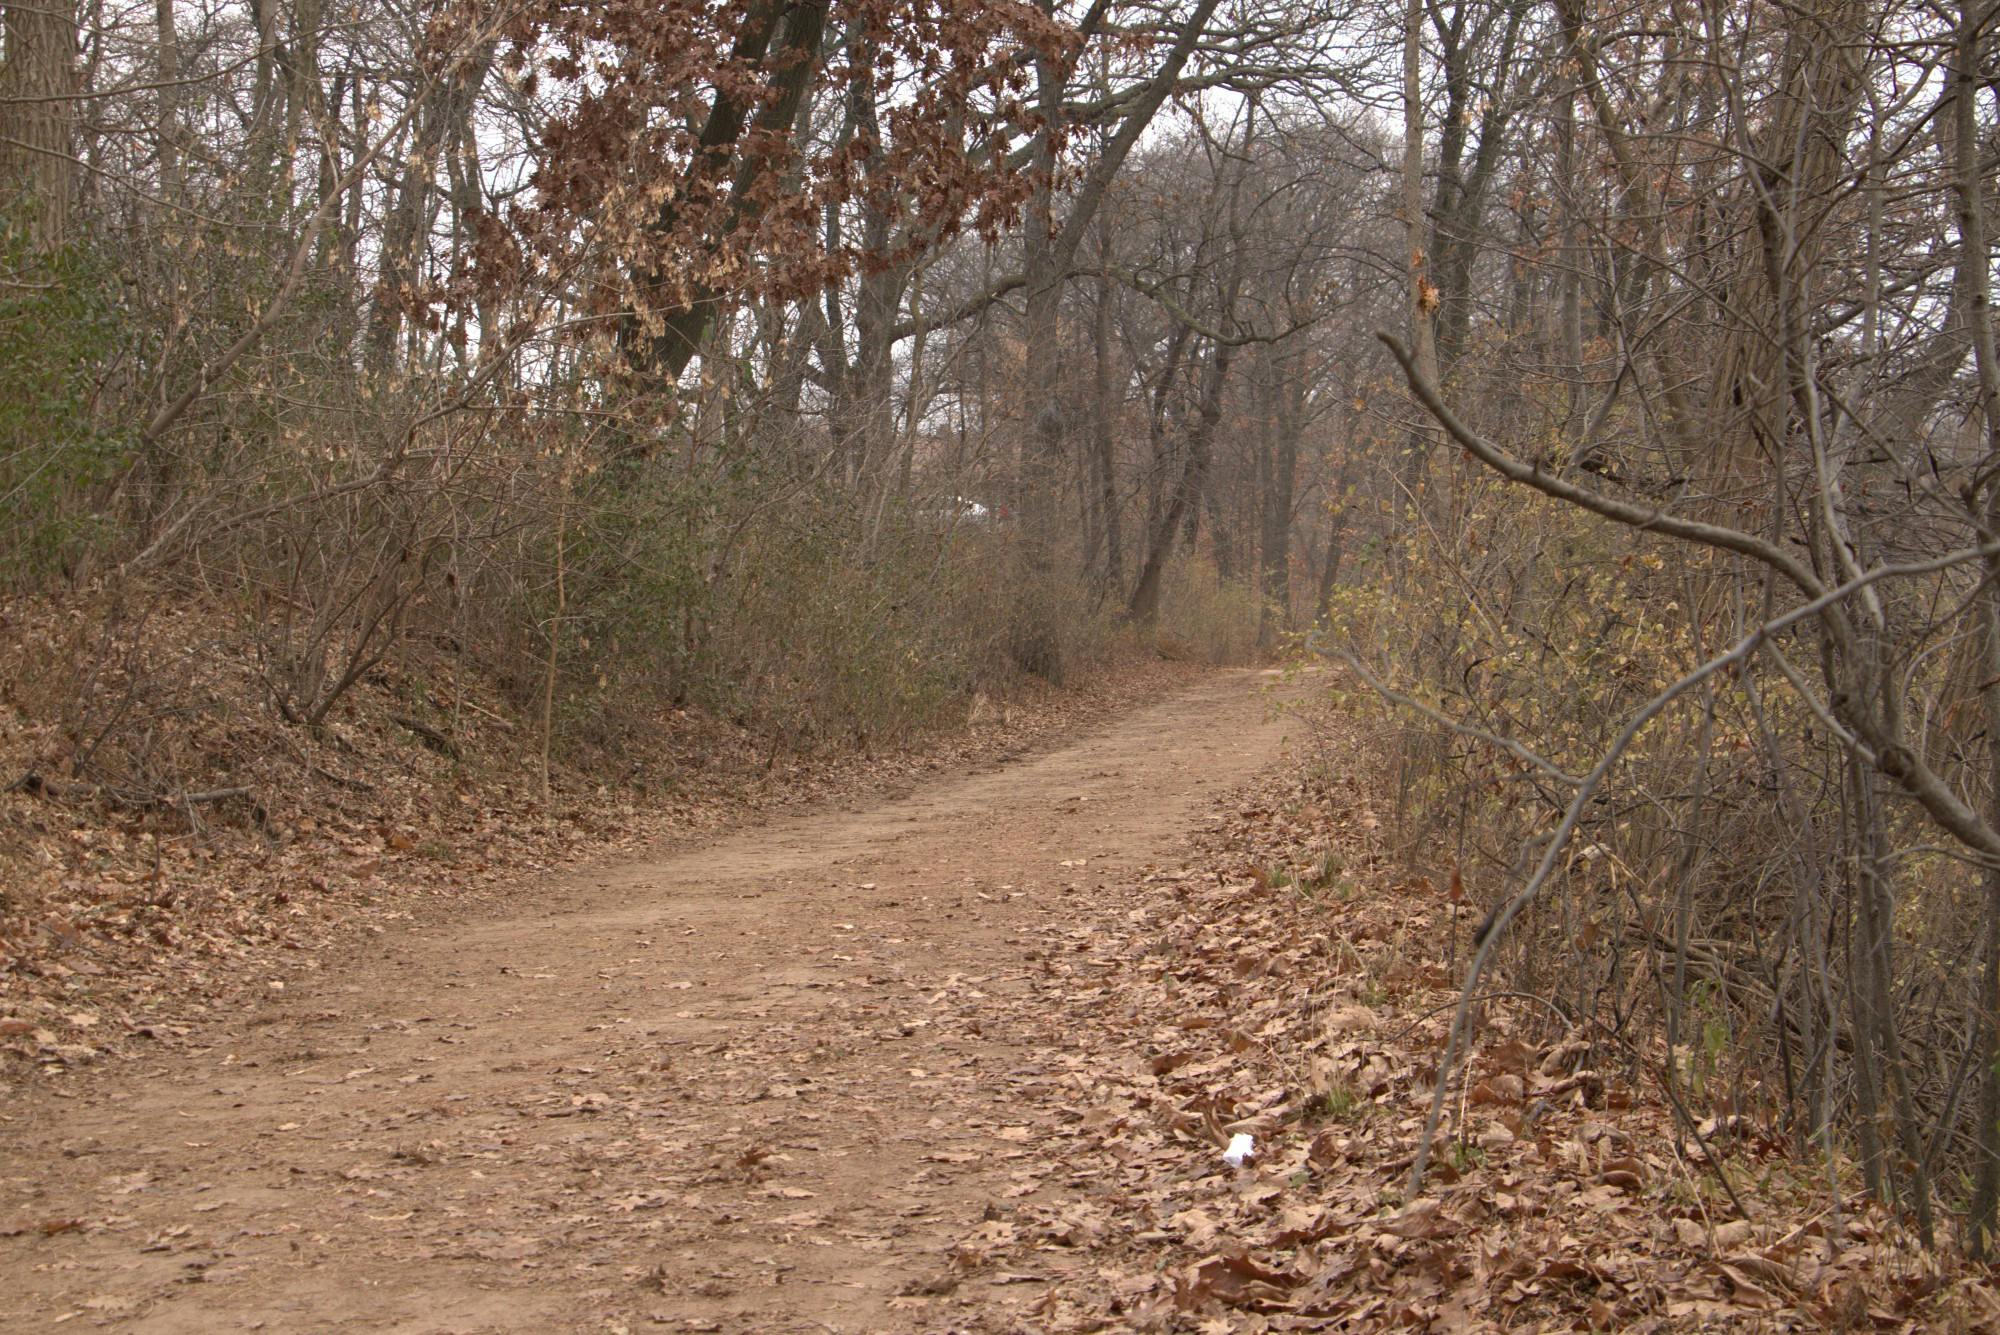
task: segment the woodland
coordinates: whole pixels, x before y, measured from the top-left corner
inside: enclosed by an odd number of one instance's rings
[[[1076,1315],[1053,1299],[1019,1329],[2000,1329],[1986,1268],[2000,1243],[2000,344],[1993,299],[2000,185],[2000,0],[459,0],[433,5],[305,0],[0,0],[0,1044],[20,1088],[115,1057],[91,989],[236,987],[287,932],[332,933],[350,885],[298,849],[442,884],[476,863],[543,866],[644,829],[732,830],[758,803],[909,781],[1024,729],[1060,738],[1083,698],[1135,703],[1239,667],[1277,668],[1314,744],[1206,838],[1212,904],[1157,867],[1140,880],[1243,922],[1305,1021],[1251,1035],[1297,1096],[1257,1129],[1308,1128],[1293,1184],[1373,1155],[1367,1207],[1395,1263],[1340,1260],[1332,1228],[1203,1251],[1171,1289]],[[1644,1298],[1628,1273],[1439,1259],[1488,1225],[1501,1161],[1563,1119],[1590,1147],[1559,1170],[1616,1199],[1633,1244],[1709,1257],[1699,1293]],[[1318,923],[1425,908],[1385,973],[1272,912],[1271,895]],[[1674,1175],[1605,1157],[1621,1115],[1673,1146]],[[1318,1028],[1359,1005],[1400,1038],[1358,1056]],[[1353,1287],[1409,1266],[1431,1287],[1363,1305]],[[1439,1192],[1470,1185],[1486,1212],[1433,1228]],[[205,889],[282,864],[288,889]],[[1327,1159],[1325,1125],[1374,1126]]]

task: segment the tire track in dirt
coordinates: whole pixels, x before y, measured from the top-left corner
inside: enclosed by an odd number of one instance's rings
[[[1270,673],[1220,673],[1054,751],[942,781],[884,806],[782,819],[695,851],[521,886],[510,917],[412,927],[201,1039],[209,1048],[13,1095],[0,1108],[0,1268],[9,1328],[40,1329],[57,1320],[167,1333],[240,1329],[874,1331],[1018,1328],[1053,1274],[954,1273],[947,1252],[1007,1202],[1089,1189],[1051,1176],[1036,1143],[1060,1132],[1062,1102],[1101,1054],[1029,1003],[1045,950],[1096,887],[1124,883],[1173,858],[1208,800],[1278,758],[1287,724],[1272,710]]]

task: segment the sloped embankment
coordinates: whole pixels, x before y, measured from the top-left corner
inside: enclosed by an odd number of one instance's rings
[[[113,1053],[172,1049],[212,1016],[284,989],[320,967],[323,951],[443,910],[505,895],[517,878],[559,865],[703,838],[771,810],[896,791],[963,764],[1042,745],[1201,674],[1192,666],[1128,658],[1065,690],[1022,680],[1006,698],[975,697],[960,727],[873,753],[857,745],[802,754],[773,732],[686,709],[633,713],[611,734],[556,760],[546,798],[539,782],[537,724],[485,675],[458,671],[449,657],[407,653],[367,673],[319,728],[287,725],[271,711],[254,654],[227,617],[187,606],[161,606],[122,632],[88,611],[17,602],[0,613],[0,1072],[69,1071]]]

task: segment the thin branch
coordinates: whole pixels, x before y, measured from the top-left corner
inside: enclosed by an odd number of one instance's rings
[[[1474,996],[1495,948],[1515,919],[1539,894],[1550,879],[1597,790],[1647,726],[1683,694],[1723,671],[1737,669],[1773,636],[1886,579],[1937,572],[1948,567],[2000,556],[2000,543],[1962,549],[1931,560],[1878,567],[1764,623],[1654,696],[1632,716],[1594,767],[1578,785],[1532,876],[1523,888],[1495,914],[1468,967],[1428,1115],[1406,1189],[1406,1200],[1414,1202],[1421,1192],[1431,1150],[1462,1045]],[[1327,658],[1340,656],[1318,643],[1316,634],[1308,636],[1307,647]],[[2000,839],[1994,839],[1994,848],[1985,851],[2000,851]]]
[[[1453,718],[1435,707],[1391,687],[1378,678],[1345,646],[1326,647],[1313,643],[1312,648],[1323,656],[1337,658],[1363,679],[1375,692],[1391,702],[1420,713],[1454,732],[1499,748],[1548,777],[1570,788],[1580,786],[1585,779],[1570,774],[1513,739]]]
[[[1410,350],[1393,334],[1379,332],[1377,336],[1389,349],[1403,369],[1413,394],[1459,445],[1502,476],[1589,511],[1640,530],[1658,533],[1749,557],[1779,573],[1812,599],[1826,594],[1825,585],[1805,564],[1773,543],[1740,530],[1668,514],[1662,510],[1619,500],[1544,471],[1539,465],[1522,461],[1478,434],[1448,407],[1435,385],[1419,372]]]

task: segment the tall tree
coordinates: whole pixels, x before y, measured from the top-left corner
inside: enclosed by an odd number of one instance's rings
[[[66,240],[77,178],[74,133],[79,89],[76,85],[78,22],[70,0],[15,0],[0,7],[0,161],[0,206],[20,210],[35,244],[49,249]]]

